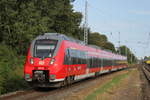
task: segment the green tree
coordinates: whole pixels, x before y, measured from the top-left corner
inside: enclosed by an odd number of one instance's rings
[[[131,51],[129,48],[124,45],[122,46],[120,46],[117,51],[119,53],[122,55],[127,56],[128,63],[133,63],[137,62],[137,58],[135,56]]]
[[[127,54],[131,54],[131,52],[129,48],[124,45],[122,46],[120,46],[117,51],[119,53],[122,55],[126,56]]]
[[[0,10],[1,8],[0,17],[0,34],[1,32],[0,42],[2,42],[12,47],[16,50],[18,54],[25,54],[25,50],[26,52],[29,45],[30,41],[38,35],[47,32],[56,32],[61,33],[78,38],[79,38],[79,34],[80,28],[79,28],[81,21],[82,17],[81,13],[77,12],[74,11],[72,6],[70,2],[70,0],[11,0],[5,1],[7,0],[1,0],[0,3]]]
[[[114,45],[110,42],[106,42],[103,47],[103,48],[113,51],[111,52],[116,52]]]
[[[97,32],[93,33],[90,33],[89,38],[89,44],[97,45],[98,46],[104,49],[107,49],[113,51],[111,52],[116,52],[115,49],[114,45],[110,42],[108,40],[106,36],[101,34]]]

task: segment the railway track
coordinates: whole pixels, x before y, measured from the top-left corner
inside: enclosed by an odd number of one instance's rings
[[[80,84],[81,83],[75,83],[77,84],[72,84],[72,85],[60,88],[51,88],[45,89],[47,88],[43,89],[45,88],[41,89],[39,88],[34,90],[34,89],[29,90],[25,91],[19,91],[15,93],[8,95],[4,96],[6,95],[0,97],[0,100],[2,99],[3,100],[17,100],[17,98],[19,98],[23,100],[34,100],[39,98],[42,97],[46,96],[51,95],[62,92],[66,90],[68,89],[66,88],[72,88]]]
[[[25,91],[18,92],[14,94],[10,95],[2,96],[1,95],[0,100],[41,100],[38,98],[44,97],[48,97],[48,99],[46,98],[45,100],[54,100],[55,97],[55,100],[60,100],[64,97],[66,97],[72,92],[76,92],[89,87],[90,86],[94,84],[96,84],[97,81],[102,81],[106,79],[111,76],[118,74],[123,71],[117,71],[119,72],[114,72],[110,74],[106,74],[99,76],[101,77],[92,78],[88,78],[88,79],[77,82],[71,85],[60,88],[53,88],[37,89],[35,90],[33,89]],[[128,70],[127,68],[126,70]]]
[[[150,66],[146,65],[145,64],[142,68],[142,70],[147,80],[150,82]]]

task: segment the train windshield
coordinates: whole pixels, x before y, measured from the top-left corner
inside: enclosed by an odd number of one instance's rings
[[[34,57],[43,58],[45,58],[52,57],[54,52],[57,45],[57,40],[38,40],[35,42],[34,51]]]

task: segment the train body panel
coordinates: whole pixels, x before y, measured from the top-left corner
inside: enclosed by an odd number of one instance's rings
[[[150,65],[150,60],[148,60],[144,62],[147,64]]]

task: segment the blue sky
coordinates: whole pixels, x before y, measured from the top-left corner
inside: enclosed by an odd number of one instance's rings
[[[127,45],[133,52],[137,57],[150,56],[150,42],[150,34],[149,36],[150,30],[150,0],[88,0],[88,22],[90,29],[91,27],[92,32],[98,32],[107,35],[108,39],[115,44],[116,48],[118,46],[119,36],[118,32],[119,33],[120,32],[121,41],[121,45]],[[75,0],[75,2],[73,3],[75,11],[79,11],[83,13],[84,13],[84,10],[85,0]],[[112,34],[112,35],[110,34],[111,32]]]

